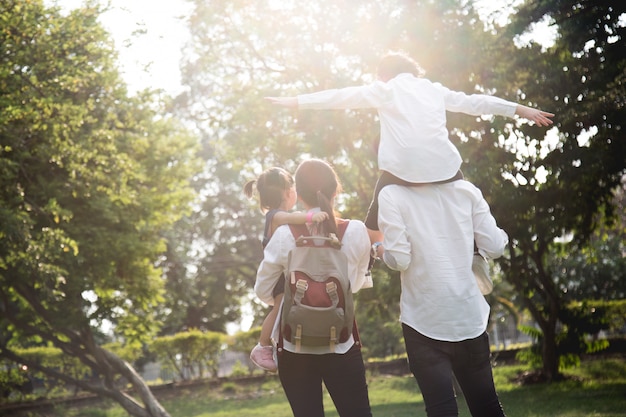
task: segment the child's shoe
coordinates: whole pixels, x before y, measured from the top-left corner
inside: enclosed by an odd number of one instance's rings
[[[250,357],[251,361],[257,366],[262,369],[271,372],[277,372],[277,365],[274,359],[272,346],[264,346],[257,344],[251,352]]]

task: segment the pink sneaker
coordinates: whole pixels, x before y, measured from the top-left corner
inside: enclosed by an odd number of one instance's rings
[[[274,359],[273,354],[273,346],[264,346],[257,344],[251,352],[250,357],[251,361],[257,366],[262,369],[271,372],[277,372],[277,365]]]

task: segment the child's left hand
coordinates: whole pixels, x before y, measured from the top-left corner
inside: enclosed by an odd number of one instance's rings
[[[516,114],[526,119],[534,122],[538,126],[548,126],[554,123],[551,119],[555,115],[552,113],[546,112],[539,109],[531,108],[527,106],[522,105],[518,105],[516,110]]]

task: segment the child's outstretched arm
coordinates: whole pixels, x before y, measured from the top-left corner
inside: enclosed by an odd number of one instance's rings
[[[285,224],[302,224],[314,222],[315,223],[320,223],[328,218],[328,214],[323,211],[316,212],[310,214],[306,212],[282,212],[277,212],[272,220],[274,229],[279,226]]]
[[[265,99],[271,102],[271,103],[286,107],[295,108],[299,107],[298,106],[298,101],[297,97],[265,97]]]
[[[550,118],[555,116],[554,114],[537,109],[518,104],[516,109],[515,114],[528,120],[532,121],[539,126],[548,126],[554,123]]]

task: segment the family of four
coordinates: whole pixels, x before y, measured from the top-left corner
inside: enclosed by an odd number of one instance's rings
[[[458,416],[458,411],[453,381],[456,377],[473,417],[505,416],[494,386],[490,358],[489,342],[486,330],[490,308],[478,287],[472,271],[472,259],[475,248],[485,257],[496,258],[502,255],[508,242],[507,234],[499,227],[479,189],[464,179],[460,170],[462,159],[449,138],[446,122],[446,111],[476,115],[491,114],[509,117],[520,116],[540,126],[551,125],[553,114],[488,95],[466,95],[427,80],[417,63],[403,53],[389,53],[382,58],[377,69],[378,80],[369,85],[322,91],[293,97],[267,97],[274,104],[303,109],[343,109],[376,108],[381,126],[378,165],[381,172],[365,221],[351,220],[343,236],[341,250],[348,258],[348,270],[353,293],[373,285],[369,271],[371,256],[381,260],[390,268],[401,272],[401,322],[409,366],[421,391],[428,417]],[[336,346],[334,353],[321,353],[314,348],[297,350],[286,343],[278,356],[273,344],[278,338],[277,316],[281,305],[289,252],[297,244],[287,224],[306,224],[311,229],[322,220],[335,225],[337,213],[333,204],[342,187],[333,168],[325,161],[310,158],[299,165],[294,178],[282,168],[272,168],[244,186],[244,191],[250,198],[257,190],[262,210],[266,213],[264,257],[257,271],[255,292],[262,301],[274,307],[263,323],[260,339],[250,355],[256,365],[271,372],[277,372],[295,417],[320,417],[324,416],[322,383],[326,386],[339,415],[343,417],[372,416],[360,343],[352,337]],[[304,212],[290,212],[298,201]]]

